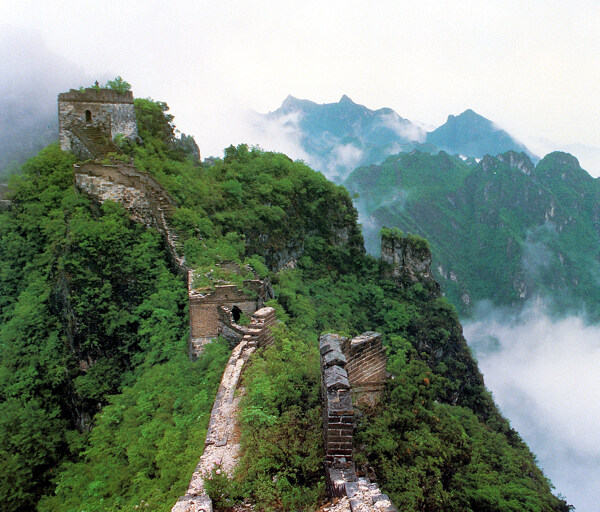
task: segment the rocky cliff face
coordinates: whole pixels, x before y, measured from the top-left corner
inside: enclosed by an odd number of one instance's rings
[[[427,283],[437,288],[437,285],[431,271],[432,256],[427,241],[419,237],[412,235],[404,237],[391,233],[389,234],[383,234],[381,238],[381,246],[382,274],[385,279],[389,279],[403,285],[414,284],[418,282]]]

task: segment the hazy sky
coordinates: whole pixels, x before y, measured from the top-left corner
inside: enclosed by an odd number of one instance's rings
[[[252,2],[161,0],[102,2],[62,0],[58,2],[26,0],[0,0],[0,23],[38,32],[49,50],[77,64],[90,76],[121,75],[132,83],[135,95],[167,101],[180,129],[195,136],[204,155],[219,154],[230,143],[259,142],[268,149],[269,140],[254,141],[241,115],[247,109],[265,112],[276,109],[288,94],[318,102],[337,102],[343,93],[370,108],[391,107],[405,118],[434,126],[444,123],[448,114],[458,114],[469,107],[494,121],[541,154],[562,145],[577,144],[600,147],[600,29],[600,1],[568,1],[398,1],[361,2],[349,0],[289,2],[258,0]]]

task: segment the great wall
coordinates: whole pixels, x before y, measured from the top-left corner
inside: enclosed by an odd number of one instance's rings
[[[82,162],[74,165],[74,187],[99,203],[113,201],[121,203],[134,221],[158,230],[162,235],[173,267],[187,281],[190,319],[189,356],[193,360],[201,356],[204,346],[219,336],[228,340],[233,349],[214,402],[200,461],[193,474],[187,491],[172,508],[172,512],[213,512],[212,502],[205,490],[204,480],[217,470],[233,475],[240,450],[237,417],[238,404],[243,392],[240,383],[244,368],[254,351],[273,344],[272,328],[277,322],[274,309],[263,305],[273,295],[268,284],[258,278],[245,280],[242,288],[230,283],[201,288],[194,287],[194,271],[188,267],[176,234],[169,225],[169,216],[177,204],[163,187],[150,176],[136,169],[134,165],[115,161],[109,164],[99,162],[110,152],[118,150],[111,142],[117,134],[133,138],[137,137],[132,94],[103,89],[89,88],[60,94],[58,100],[61,149],[73,152]],[[325,334],[320,337],[323,425],[325,454],[324,467],[329,494],[336,500],[322,508],[331,512],[397,512],[396,508],[376,484],[357,474],[353,459],[353,433],[356,408],[370,407],[378,402],[386,381],[386,357],[380,333],[367,332],[351,339],[334,334]],[[389,262],[394,270],[403,264],[392,256]],[[238,323],[242,314],[250,318],[249,325]],[[397,248],[386,248],[386,254],[397,254]]]

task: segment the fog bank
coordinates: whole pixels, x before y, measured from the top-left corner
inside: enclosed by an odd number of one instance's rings
[[[578,512],[596,512],[600,498],[600,365],[600,325],[588,325],[582,315],[556,320],[547,315],[542,303],[538,302],[531,305],[517,316],[506,315],[496,310],[480,311],[476,321],[464,322],[464,334],[477,358],[487,386],[501,410],[537,456],[541,466],[556,488],[556,492],[564,495],[569,503],[575,505]]]

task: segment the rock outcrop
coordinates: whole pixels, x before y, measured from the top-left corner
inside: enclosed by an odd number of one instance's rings
[[[418,283],[428,283],[439,289],[431,271],[432,256],[427,241],[415,235],[402,236],[392,232],[382,234],[381,243],[382,278],[394,281],[403,286]]]

